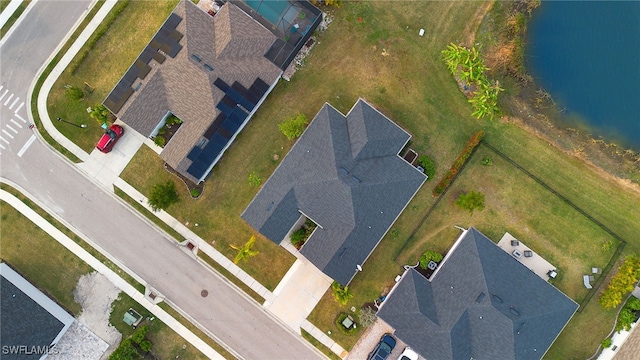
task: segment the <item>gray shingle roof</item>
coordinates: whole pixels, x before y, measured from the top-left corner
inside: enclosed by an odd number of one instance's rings
[[[396,336],[427,359],[539,359],[543,356],[578,308],[578,304],[506,253],[476,229],[470,228],[454,246],[430,281],[413,269],[408,269],[387,298],[378,312],[378,316],[394,328]]]
[[[230,85],[236,81],[248,89],[258,77],[271,86],[277,81],[282,71],[264,56],[277,37],[232,3],[226,3],[213,18],[190,1],[182,0],[172,12],[182,19],[175,29],[184,35],[179,41],[183,49],[173,58],[169,57],[162,63],[150,60],[151,70],[143,80],[137,79],[133,85],[142,84],[116,113],[118,118],[144,136],[150,136],[156,127],[169,111],[185,122],[163,150],[161,156],[169,165],[193,181],[199,181],[186,171],[193,162],[186,157],[190,150],[204,140],[203,135],[221,111],[216,106],[226,94],[213,84],[217,77]],[[207,64],[214,69],[208,72],[203,64]],[[194,61],[192,57],[194,53],[202,62]]]
[[[356,272],[356,265],[362,265],[392,224],[426,179],[424,175],[397,155],[411,136],[360,98],[346,116],[328,104],[324,105],[303,134],[241,216],[264,236],[279,244],[303,213],[320,226],[302,248],[301,253],[322,271],[341,284],[348,284]]]

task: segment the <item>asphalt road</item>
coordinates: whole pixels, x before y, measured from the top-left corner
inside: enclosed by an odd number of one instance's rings
[[[300,337],[282,326],[275,319],[220,277],[202,266],[149,223],[133,213],[129,208],[79,173],[74,165],[34,137],[27,125],[29,119],[24,101],[38,71],[89,5],[89,1],[56,1],[38,0],[33,8],[10,36],[0,46],[0,149],[0,176],[17,184],[37,199],[48,210],[53,212],[141,277],[243,358],[248,359],[312,359],[321,358],[320,354]],[[201,290],[207,290],[209,295],[202,298]]]

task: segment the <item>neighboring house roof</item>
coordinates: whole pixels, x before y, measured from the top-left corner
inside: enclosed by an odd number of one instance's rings
[[[328,104],[324,105],[303,134],[241,216],[264,236],[279,244],[303,214],[319,225],[303,247],[300,252],[326,274],[343,285],[348,284],[356,272],[356,265],[362,265],[387,231],[426,179],[425,175],[397,155],[409,140],[410,135],[366,102],[360,98],[346,116]]]
[[[378,317],[394,328],[396,336],[427,359],[461,359],[541,359],[578,308],[578,304],[523,265],[474,228],[470,228],[459,238],[429,281],[412,267],[406,270],[400,281],[389,294],[378,312]]]
[[[224,4],[213,18],[190,1],[182,0],[158,32],[107,98],[104,103],[118,118],[144,136],[153,136],[169,111],[182,120],[183,124],[162,151],[161,156],[166,163],[191,180],[197,182],[203,180],[226,148],[230,144],[273,85],[277,82],[282,70],[264,56],[276,39],[275,35],[231,2]]]
[[[50,345],[56,344],[73,322],[74,318],[3,262],[0,266],[0,333],[2,338],[3,354],[13,359],[38,359],[47,351],[51,351]],[[5,350],[10,352],[12,346],[25,346],[21,352],[4,353]]]

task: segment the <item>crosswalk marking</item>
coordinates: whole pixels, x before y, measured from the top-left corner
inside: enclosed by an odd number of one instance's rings
[[[23,157],[22,156],[34,141],[35,141],[36,137],[33,133],[31,136],[23,146],[16,156],[21,157]]]
[[[7,88],[1,97],[0,95],[0,101],[3,101],[1,100],[5,97],[9,90]]]
[[[17,112],[24,106],[24,102],[22,102],[18,107],[17,109],[16,107],[15,113],[19,113]]]
[[[14,129],[8,124],[5,125],[5,126],[15,133],[16,133],[17,135],[18,131]]]
[[[10,119],[11,122],[17,126],[17,127],[22,128],[22,125],[21,125],[13,119]]]
[[[19,100],[19,96],[18,98],[17,96],[13,103],[9,106],[9,109],[12,110],[13,108]]]
[[[12,139],[14,139],[14,136],[12,135],[4,129],[0,130],[6,135],[10,137]]]
[[[4,106],[7,106],[8,104],[14,96],[14,95],[12,92],[9,97],[5,103],[4,102]]]
[[[26,120],[21,117],[21,116],[16,113],[14,115],[24,123],[26,123]]]
[[[0,136],[0,140],[8,144],[9,144],[9,141],[5,139]]]
[[[6,149],[1,143],[0,146],[1,149]]]

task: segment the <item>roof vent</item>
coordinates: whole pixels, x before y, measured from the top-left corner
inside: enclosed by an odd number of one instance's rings
[[[503,303],[503,300],[495,294],[491,295],[493,296],[494,300],[500,303]]]
[[[273,208],[275,204],[274,202],[271,202],[267,209],[267,211],[271,211]]]
[[[209,71],[213,71],[214,69],[209,65],[205,63],[204,66],[205,69]]]
[[[512,305],[510,308],[510,311],[513,315],[520,316],[519,310],[518,312]]]
[[[342,257],[345,253],[347,249],[346,247],[343,247],[340,251],[339,255],[338,253],[339,257]]]
[[[355,182],[360,183],[361,181],[359,178],[354,175],[353,174],[352,178]]]
[[[193,59],[198,62],[201,62],[201,60],[196,54],[192,54],[191,57]]]
[[[347,174],[350,172],[346,169],[347,168],[341,167],[339,169],[342,173],[346,175]]]
[[[486,295],[482,292],[481,292],[476,299],[476,303],[481,303],[485,296]]]

